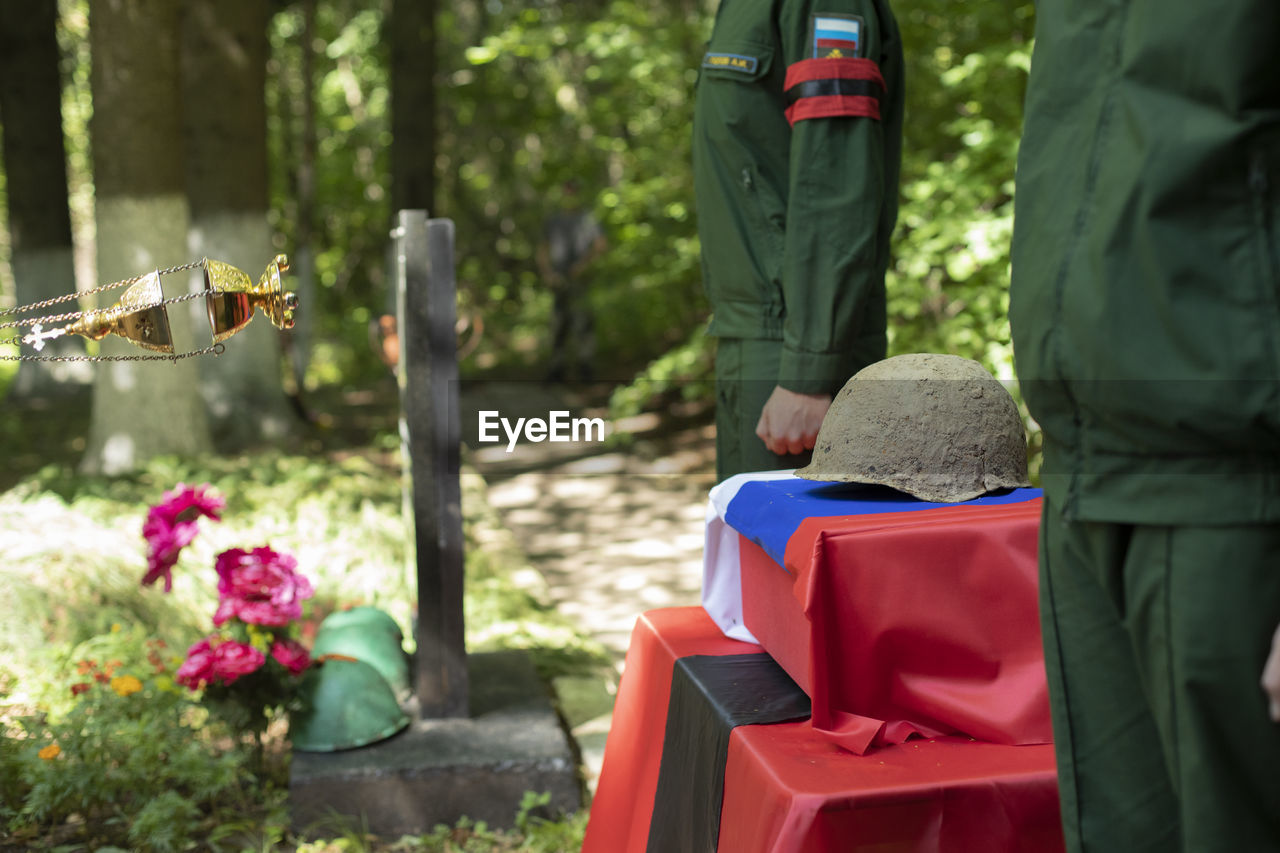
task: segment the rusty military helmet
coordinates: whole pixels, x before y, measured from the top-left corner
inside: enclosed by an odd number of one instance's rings
[[[897,356],[873,364],[856,373],[837,394],[820,427],[810,464],[795,473],[809,480],[867,483],[889,486],[929,502],[958,502],[968,500],[990,491],[1029,485],[1024,427],[1016,404],[1006,388],[977,362],[953,355],[923,353]]]

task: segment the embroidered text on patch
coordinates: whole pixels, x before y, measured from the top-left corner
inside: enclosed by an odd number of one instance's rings
[[[852,58],[860,56],[862,29],[862,18],[853,15],[815,14],[811,17],[811,58]]]
[[[702,64],[704,68],[732,70],[748,74],[754,73],[758,67],[760,61],[755,57],[737,54],[708,52],[705,57]]]

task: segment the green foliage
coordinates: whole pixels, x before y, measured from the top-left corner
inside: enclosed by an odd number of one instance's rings
[[[996,6],[964,5],[948,0],[915,0],[895,7],[903,33],[908,77],[901,210],[895,245],[895,262],[888,281],[891,353],[925,351],[952,353],[979,360],[1000,377],[1012,379],[1012,354],[1008,327],[1009,239],[1012,231],[1014,172],[1026,78],[1029,69],[1034,8],[1030,2]]]
[[[714,340],[707,336],[705,326],[698,326],[684,343],[668,351],[651,362],[629,383],[616,388],[610,399],[610,414],[614,421],[636,415],[643,411],[664,408],[676,401],[710,400],[714,395]],[[615,433],[613,438],[626,434]]]
[[[128,845],[132,849],[164,851],[183,849],[187,842],[202,835],[201,826],[215,804],[224,808],[242,802],[244,752],[219,746],[214,738],[222,732],[206,726],[205,715],[171,679],[176,660],[148,635],[143,625],[94,637],[74,649],[69,658],[76,663],[58,670],[53,682],[67,700],[62,711],[55,709],[18,718],[21,736],[6,733],[0,775],[8,780],[18,805],[7,815],[10,831],[20,839],[56,827],[77,829],[71,840]]]
[[[699,278],[689,150],[695,58],[707,22],[697,7],[643,0],[618,0],[609,3],[457,4],[442,10],[439,91],[443,106],[438,164],[441,214],[457,221],[461,311],[483,318],[485,332],[474,358],[474,367],[507,366],[545,353],[549,292],[538,278],[534,258],[545,220],[564,203],[562,186],[571,179],[580,185],[581,200],[593,206],[606,231],[611,249],[588,270],[602,365],[641,365],[681,341],[706,317]]]
[[[390,853],[575,853],[581,849],[587,821],[587,812],[549,817],[545,813],[550,800],[550,793],[525,792],[515,817],[513,830],[492,829],[485,822],[462,818],[453,826],[439,825],[429,833],[405,836],[387,845],[375,845],[371,836],[350,826],[339,826],[340,834],[334,838],[305,843],[297,846],[297,853],[330,853],[384,850]]]
[[[58,680],[44,675],[64,671],[77,647],[99,636],[110,636],[113,626],[149,626],[149,635],[180,651],[198,637],[212,601],[182,585],[169,597],[138,586],[145,566],[140,533],[141,517],[116,510],[116,519],[99,521],[69,507],[56,497],[40,494],[22,500],[9,493],[0,496],[0,549],[7,557],[0,571],[0,584],[6,591],[6,606],[0,610],[0,677],[11,679],[10,701],[59,708],[67,700]]]
[[[525,835],[523,849],[535,853],[559,853],[563,851],[576,851],[581,849],[588,813],[583,812],[558,820],[550,819],[534,812],[545,811],[550,802],[550,794],[545,792],[541,794],[526,792],[522,800],[515,822],[517,830]]]
[[[381,451],[332,458],[269,453],[192,463],[161,459],[129,478],[80,478],[61,465],[47,466],[0,495],[0,585],[9,597],[0,613],[0,779],[0,826],[11,819],[21,838],[46,845],[89,833],[126,849],[180,848],[179,832],[219,849],[278,849],[288,836],[280,763],[262,767],[256,754],[230,736],[234,728],[153,671],[148,640],[166,641],[165,666],[171,672],[187,647],[205,633],[215,600],[213,554],[228,547],[262,542],[293,553],[318,590],[303,612],[313,623],[339,604],[372,603],[393,613],[408,636],[413,595],[408,575],[398,466],[390,469]],[[614,673],[604,650],[546,604],[545,585],[488,503],[483,480],[469,472],[463,477],[467,564],[466,611],[469,650],[527,648],[545,678],[570,675],[607,685]],[[137,585],[146,567],[141,527],[147,506],[178,482],[212,482],[228,501],[221,523],[205,523],[175,569],[172,594]],[[504,839],[483,850],[578,849],[572,845],[525,847],[527,838],[580,837],[586,816],[555,822],[529,818],[525,833],[493,833],[471,825],[465,835]],[[86,657],[140,679],[144,690],[123,697],[75,668]],[[102,790],[105,801],[72,806],[73,797]],[[46,762],[36,753],[56,740],[61,754]],[[86,681],[95,687],[75,701],[69,685]],[[239,780],[227,787],[216,768],[224,765]],[[88,825],[66,819],[71,813],[94,816]],[[115,789],[125,781],[133,792],[127,800]],[[135,743],[145,730],[155,735],[145,746]],[[167,789],[182,798],[159,797]]]
[[[145,846],[157,850],[183,850],[200,811],[192,801],[173,791],[163,791],[146,803],[133,817],[128,833],[130,842],[139,847]]]
[[[389,239],[389,109],[387,57],[380,35],[387,3],[331,0],[316,4],[314,43],[305,42],[302,4],[290,4],[272,18],[267,92],[269,153],[271,165],[271,218],[280,251],[296,254],[299,229],[299,196],[304,127],[303,51],[312,51],[316,142],[314,169],[315,206],[311,221],[316,290],[312,304],[303,307],[314,324],[313,382],[355,384],[383,371],[368,343],[367,322],[387,309],[385,252]]]

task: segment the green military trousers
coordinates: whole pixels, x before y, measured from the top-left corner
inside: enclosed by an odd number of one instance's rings
[[[1041,612],[1067,848],[1072,851],[1280,851],[1280,726],[1272,722],[1259,681],[1280,616],[1280,525],[1198,527],[1066,522],[1046,500],[1040,539]]]
[[[750,471],[773,470],[801,467],[808,464],[812,453],[780,456],[771,452],[755,432],[763,408],[778,382],[783,342],[777,340],[730,338],[722,338],[718,340],[715,364],[716,384],[716,457],[717,479],[721,481],[732,475]]]

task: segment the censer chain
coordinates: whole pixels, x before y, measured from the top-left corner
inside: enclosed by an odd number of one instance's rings
[[[40,356],[36,355],[0,356],[0,361],[107,362],[142,361],[177,361],[182,359],[210,354],[221,355],[226,347],[220,342],[199,350],[189,352],[159,355],[141,354],[101,356]],[[153,273],[147,273],[82,292],[56,297],[28,305],[0,311],[0,316],[21,312],[32,311],[78,298],[120,288],[141,281]],[[0,322],[0,329],[28,327],[38,323],[55,323],[78,319],[84,315],[84,310],[54,315],[40,316]],[[206,293],[201,291],[168,298],[152,304],[160,307],[204,297]],[[159,276],[200,268],[205,264],[204,260],[156,271]],[[4,343],[19,340],[15,338],[0,341]]]
[[[183,359],[211,354],[218,356],[225,352],[225,345],[220,342],[199,350],[184,353],[164,354],[140,354],[97,356],[47,356],[25,355],[12,356],[0,355],[0,361],[53,362],[119,362],[142,361],[166,361],[175,362]]]
[[[0,317],[24,312],[34,311],[57,304],[108,291],[136,283],[153,274],[160,276],[202,268],[206,262],[202,260],[151,272],[103,285],[81,292],[67,294],[27,305],[0,310]],[[33,318],[29,321],[19,321],[0,324],[0,328],[5,328],[28,324],[32,321],[56,322],[63,319],[73,319],[80,316],[83,312],[75,312],[53,317]]]
[[[0,322],[0,329],[31,326],[37,323],[53,323],[79,319],[87,312],[75,311],[56,315],[36,316],[15,320]],[[17,309],[11,309],[7,312],[0,312],[0,315],[17,310],[37,310],[41,307],[81,295],[87,295],[137,282],[140,278],[104,286],[95,290],[67,297],[60,297]],[[160,307],[205,297],[207,293],[202,291],[170,297],[144,306],[134,306],[135,309],[141,307]],[[161,270],[161,274],[181,270]]]

